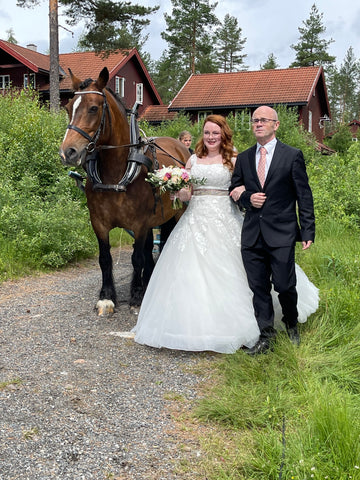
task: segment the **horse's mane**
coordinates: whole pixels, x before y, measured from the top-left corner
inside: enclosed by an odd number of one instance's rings
[[[125,105],[123,99],[109,87],[106,87],[106,89],[114,98],[118,104],[119,104],[120,108],[124,110],[125,114],[129,111],[128,110]]]
[[[88,87],[92,82],[93,84],[93,79],[89,78],[86,79],[80,83],[79,88],[79,90],[83,90]]]

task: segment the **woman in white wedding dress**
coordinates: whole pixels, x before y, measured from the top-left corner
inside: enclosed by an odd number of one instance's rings
[[[228,193],[234,161],[232,138],[232,133],[225,119],[218,115],[210,115],[205,120],[202,139],[198,143],[194,154],[189,158],[186,167],[194,178],[206,178],[205,185],[194,185],[192,194],[183,190],[179,192],[180,200],[192,199],[166,243],[153,272],[142,303],[137,323],[133,330],[136,342],[154,347],[193,351],[213,351],[223,353],[233,353],[241,347],[251,347],[259,340],[259,329],[254,314],[252,298],[241,256],[240,244],[243,215]],[[309,280],[300,267],[296,265],[298,300],[299,322],[303,322],[318,308],[318,290]],[[275,326],[281,329],[281,309],[274,291]]]

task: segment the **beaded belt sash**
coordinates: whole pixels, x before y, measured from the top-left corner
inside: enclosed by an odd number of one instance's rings
[[[197,196],[206,195],[229,196],[229,192],[227,190],[213,189],[196,189],[193,191],[193,195]]]

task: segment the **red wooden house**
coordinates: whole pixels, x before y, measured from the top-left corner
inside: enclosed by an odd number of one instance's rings
[[[59,55],[60,100],[62,105],[66,104],[73,93],[68,70],[70,68],[75,75],[83,80],[87,78],[96,78],[102,69],[106,66],[110,75],[109,86],[122,97],[125,104],[128,108],[132,108],[136,100],[140,103],[139,114],[149,105],[164,105],[150,76],[136,49],[128,51],[113,53],[103,58],[93,52],[82,52],[63,54]],[[25,88],[31,86],[39,91],[42,102],[49,100],[49,89],[50,59],[48,55],[37,52],[35,46],[22,47],[5,41],[0,40],[0,91],[10,87]]]
[[[350,122],[349,122],[348,126],[350,130],[352,137],[353,141],[357,141],[358,139],[358,133],[360,126],[360,121],[355,119]]]
[[[323,67],[300,67],[302,68],[281,69],[224,73],[192,74],[168,107],[168,113],[172,115],[177,112],[182,112],[188,115],[194,121],[198,121],[209,113],[216,113],[225,116],[246,110],[251,114],[258,106],[265,105],[273,106],[278,105],[284,105],[296,108],[301,122],[306,130],[313,132],[318,142],[322,143],[324,136],[324,122],[330,120],[330,110],[325,81]],[[151,121],[156,122],[156,110],[164,120],[163,108],[154,106],[145,111],[142,118],[147,119],[147,110],[151,115]]]

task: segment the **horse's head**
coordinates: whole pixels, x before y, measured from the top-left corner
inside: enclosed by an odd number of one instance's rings
[[[60,148],[60,154],[63,164],[74,166],[83,165],[87,154],[95,149],[96,145],[105,135],[105,124],[107,120],[109,124],[110,113],[105,90],[109,77],[108,69],[105,67],[100,73],[96,81],[89,79],[82,81],[78,78],[69,70],[73,88],[75,92],[74,96],[69,102],[66,107],[70,121]]]

